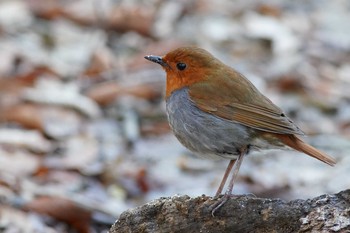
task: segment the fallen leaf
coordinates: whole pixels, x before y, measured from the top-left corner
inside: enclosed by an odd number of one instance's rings
[[[27,149],[36,152],[40,153],[44,153],[50,151],[52,146],[50,141],[43,137],[39,132],[34,130],[12,129],[3,128],[1,129],[0,130],[0,144],[7,145],[14,147],[18,147]]]
[[[34,173],[38,168],[40,164],[41,159],[37,156],[26,151],[25,151],[18,149],[6,150],[0,147],[0,155],[1,172],[15,177],[21,179],[30,175]]]
[[[59,80],[55,80],[39,79],[35,84],[34,88],[27,88],[23,93],[23,98],[30,101],[37,103],[49,104],[54,105],[61,106],[70,107],[77,110],[87,116],[93,118],[95,118],[101,115],[101,111],[98,105],[93,101],[89,98],[81,94],[77,83],[65,83]]]
[[[106,82],[94,86],[87,90],[85,94],[99,104],[103,106],[110,104],[116,100],[120,95],[129,95],[149,100],[159,99],[161,95],[161,91],[152,84],[142,84],[131,86],[124,86],[120,85],[115,82]]]
[[[144,6],[143,7],[139,6],[135,6],[133,7],[115,7],[110,14],[107,20],[107,24],[108,28],[120,32],[135,31],[145,36],[152,36],[152,29],[154,18],[154,12],[152,8],[148,8]]]
[[[294,76],[286,75],[285,76],[281,76],[276,82],[277,87],[281,92],[286,93],[284,92],[293,93],[305,93],[305,87],[303,84],[302,79]]]
[[[19,104],[6,109],[4,109],[0,114],[0,120],[7,123],[10,122],[15,122],[21,125],[26,128],[32,129],[36,129],[42,132],[44,131],[43,128],[43,122],[42,115],[38,114],[40,110],[40,106],[33,104]]]
[[[282,15],[282,11],[281,11],[280,7],[274,5],[268,4],[260,4],[259,6],[258,4],[257,10],[260,14],[265,15],[276,17],[280,17]]]
[[[9,206],[4,205],[0,205],[1,227],[1,232],[15,232],[38,233],[57,233],[58,231],[51,227],[47,226],[43,222],[36,218],[26,213],[21,210],[16,209]]]
[[[23,206],[24,210],[33,211],[42,214],[50,216],[53,218],[68,224],[74,228],[80,233],[88,233],[90,232],[91,212],[85,209],[73,202],[69,200],[57,197],[53,197],[43,196],[44,197],[39,197]]]

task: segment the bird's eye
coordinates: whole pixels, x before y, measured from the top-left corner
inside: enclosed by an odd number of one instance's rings
[[[187,65],[184,63],[177,63],[176,65],[177,69],[182,71],[183,70],[185,69]]]

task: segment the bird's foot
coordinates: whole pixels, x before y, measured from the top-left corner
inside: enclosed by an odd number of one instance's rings
[[[248,197],[251,197],[256,198],[256,196],[252,193],[242,195],[238,195],[230,194],[225,193],[223,196],[217,195],[212,199],[217,200],[214,204],[209,207],[212,209],[211,213],[214,218],[215,216],[216,211],[220,209],[230,198]]]
[[[211,206],[212,210],[211,213],[214,218],[215,216],[215,212],[221,208],[230,198],[237,198],[242,196],[244,195],[237,195],[225,193],[221,198],[219,195],[217,195],[213,198],[215,199],[219,199]]]
[[[223,196],[218,200],[211,206],[212,210],[211,213],[214,218],[215,216],[215,212],[221,208],[228,200],[230,196],[231,195],[226,195],[226,194]],[[219,197],[215,197],[216,200]]]
[[[252,193],[251,193],[247,193],[245,196],[256,198],[258,197],[254,194]]]

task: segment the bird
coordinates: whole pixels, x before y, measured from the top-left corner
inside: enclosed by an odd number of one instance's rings
[[[334,158],[308,144],[301,138],[305,134],[283,111],[264,95],[243,75],[233,68],[225,64],[204,49],[198,47],[190,46],[175,49],[162,56],[148,55],[143,58],[160,65],[166,71],[166,87],[165,96],[167,117],[171,128],[177,139],[187,148],[194,153],[207,158],[222,158],[230,160],[214,198],[219,198],[230,174],[230,179],[222,199],[213,207],[212,216],[232,195],[233,187],[244,157],[252,151],[256,151],[268,149],[292,149],[304,153],[329,165],[333,166],[337,163]]]

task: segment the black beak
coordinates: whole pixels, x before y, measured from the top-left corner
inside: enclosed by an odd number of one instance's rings
[[[161,58],[163,57],[151,55],[146,55],[148,56],[143,57],[148,60],[159,64],[164,67],[168,67],[168,64]]]

